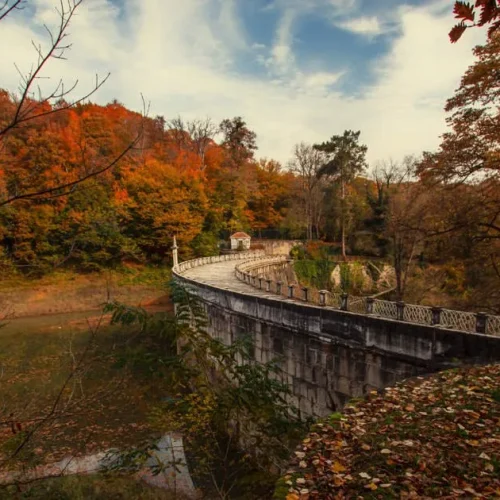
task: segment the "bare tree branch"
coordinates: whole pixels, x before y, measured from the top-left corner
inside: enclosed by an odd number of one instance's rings
[[[9,0],[5,0],[3,5],[0,8],[0,21],[4,19],[11,12],[16,9],[19,10],[23,9],[22,5],[24,2],[24,0],[15,0],[12,5],[9,6]]]

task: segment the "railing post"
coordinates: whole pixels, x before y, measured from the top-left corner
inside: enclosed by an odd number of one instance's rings
[[[402,301],[398,301],[397,303],[396,301],[397,313],[397,320],[402,321],[404,320],[404,311],[405,303]]]
[[[432,314],[431,323],[433,325],[439,325],[441,321],[441,317],[442,309],[441,307],[432,307],[431,310]]]
[[[326,306],[326,294],[329,293],[325,290],[320,290],[319,293],[319,305],[322,306]]]
[[[348,309],[348,294],[344,293],[340,295],[341,302],[340,305],[340,309],[344,311],[347,311]]]
[[[288,297],[290,298],[294,298],[294,290],[295,284],[294,286],[293,284],[288,286]]]
[[[487,314],[483,312],[480,312],[476,314],[476,332],[482,334],[486,334],[487,316]]]
[[[302,288],[303,294],[303,299],[306,303],[308,300],[308,294],[309,290],[308,287],[304,287]]]
[[[366,313],[369,314],[373,314],[374,304],[375,299],[371,297],[367,297],[366,300]]]
[[[256,276],[252,276],[252,284],[255,288],[256,286],[256,282],[257,278]]]
[[[262,286],[263,278],[261,277],[258,278],[259,284],[259,289],[262,289]]]
[[[282,295],[282,283],[281,281],[277,281],[276,283],[277,293],[278,295]]]
[[[272,291],[271,290],[271,281],[270,279],[266,279],[266,285],[267,283],[266,290],[268,292]]]

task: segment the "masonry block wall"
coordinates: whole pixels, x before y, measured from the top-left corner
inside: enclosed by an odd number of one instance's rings
[[[255,361],[264,362],[278,358],[284,379],[292,390],[294,402],[305,415],[323,416],[340,409],[350,398],[362,396],[371,390],[387,387],[402,379],[454,366],[458,363],[484,363],[500,360],[500,338],[402,322],[352,313],[279,299],[258,297],[241,293],[218,289],[208,285],[184,280],[205,305],[211,334],[227,344],[242,336],[250,335],[254,342]]]

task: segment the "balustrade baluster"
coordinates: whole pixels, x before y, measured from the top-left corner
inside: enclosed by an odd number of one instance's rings
[[[398,301],[397,303],[396,301],[397,313],[397,320],[402,321],[404,320],[404,311],[405,303],[402,301]]]
[[[432,307],[431,309],[432,317],[431,319],[432,325],[439,325],[441,321],[441,317],[442,309],[441,307]]]
[[[482,312],[480,312],[476,314],[476,332],[481,334],[485,334],[486,332],[487,321],[488,317],[486,313]]]
[[[347,311],[348,309],[348,294],[344,293],[340,295],[340,309],[344,311]]]
[[[369,314],[373,314],[373,310],[374,304],[375,299],[371,297],[367,297],[366,300],[366,313]]]

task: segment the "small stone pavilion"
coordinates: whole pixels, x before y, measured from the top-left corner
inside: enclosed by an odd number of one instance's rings
[[[230,236],[231,250],[249,250],[251,245],[251,237],[244,232],[237,232]]]

